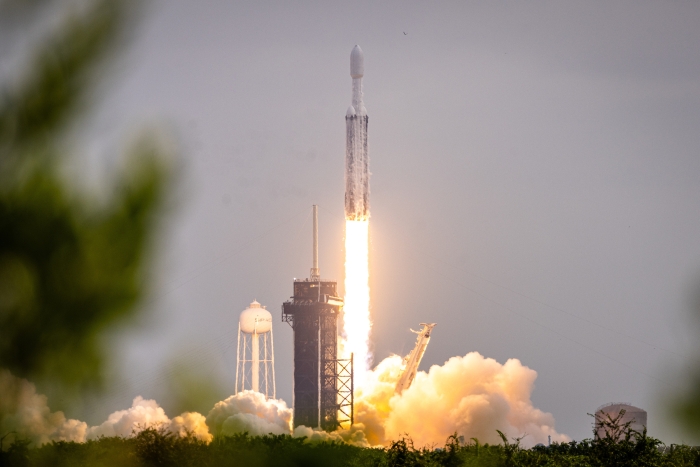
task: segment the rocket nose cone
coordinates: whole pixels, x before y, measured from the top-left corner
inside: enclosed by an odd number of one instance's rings
[[[362,50],[359,45],[355,45],[351,52],[350,63],[350,73],[353,78],[359,78],[363,77],[364,71],[364,55]]]

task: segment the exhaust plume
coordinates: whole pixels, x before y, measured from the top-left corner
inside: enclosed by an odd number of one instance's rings
[[[341,354],[345,358],[349,358],[350,354],[354,354],[354,371],[356,384],[360,385],[364,379],[365,372],[371,367],[371,355],[369,349],[369,343],[371,327],[370,310],[369,271],[368,257],[369,243],[369,220],[346,220],[345,243],[345,292],[343,312],[343,330],[341,336]]]
[[[546,443],[549,434],[553,441],[568,441],[569,437],[555,432],[553,416],[533,407],[530,397],[538,373],[524,366],[516,359],[509,359],[504,365],[473,351],[463,357],[452,357],[441,366],[433,365],[427,373],[418,372],[412,385],[401,394],[395,394],[395,387],[402,371],[402,358],[395,355],[384,360],[373,370],[368,372],[365,382],[356,392],[355,420],[365,425],[365,433],[371,445],[385,445],[407,433],[418,446],[444,443],[448,436],[456,432],[467,439],[476,438],[481,442],[499,443],[498,429],[510,437],[526,436],[523,440],[523,446]]]

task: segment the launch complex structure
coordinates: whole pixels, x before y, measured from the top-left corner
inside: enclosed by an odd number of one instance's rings
[[[353,355],[348,359],[338,359],[338,317],[344,304],[343,299],[338,296],[337,281],[321,280],[318,262],[317,207],[313,206],[314,222],[313,265],[309,279],[294,280],[294,294],[290,301],[283,303],[282,320],[289,323],[294,331],[294,426],[320,427],[326,431],[333,431],[346,422],[353,423]],[[362,98],[362,80],[364,73],[364,54],[357,44],[350,53],[350,74],[352,78],[352,102],[346,113],[345,208],[346,220],[369,220],[369,176],[367,134],[368,117]]]
[[[318,264],[318,229],[317,206],[313,205],[313,265],[309,279],[294,279],[294,294],[289,301],[284,302],[282,308],[282,321],[290,324],[294,331],[294,426],[319,427],[328,432],[336,430],[347,422],[350,426],[354,422],[353,399],[353,358],[345,359],[338,359],[338,319],[344,300],[338,296],[337,282],[321,279]]]
[[[368,338],[370,326],[367,250],[369,210],[369,165],[367,131],[368,117],[363,101],[362,80],[364,73],[364,54],[357,44],[350,54],[350,74],[352,78],[352,103],[346,113],[345,206],[346,232],[346,275],[345,300],[339,296],[336,281],[321,279],[318,263],[318,229],[317,206],[313,205],[313,263],[309,278],[294,280],[292,298],[282,304],[282,321],[290,324],[294,333],[294,381],[293,394],[294,426],[318,427],[328,432],[354,424],[354,355],[358,355],[359,372],[363,372],[368,364],[367,349],[360,346],[355,347],[356,353],[346,335],[345,351],[350,353],[350,358],[338,359],[338,316],[344,311],[345,334],[348,334],[348,318],[366,318],[367,328],[360,328],[360,337]],[[423,329],[414,332],[418,335],[415,348],[404,360],[404,368],[395,390],[398,395],[411,386],[430,339],[431,330],[436,323],[421,323]],[[348,254],[349,224],[361,224],[364,230],[352,230],[354,238],[361,247]],[[352,284],[356,288],[350,294],[348,283],[348,264],[349,260],[356,260],[354,274],[358,276]],[[359,258],[348,258],[355,253]]]

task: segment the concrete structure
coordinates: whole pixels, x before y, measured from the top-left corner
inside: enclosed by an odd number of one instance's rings
[[[248,308],[241,313],[239,320],[236,379],[235,393],[248,389],[264,394],[268,398],[276,398],[274,367],[274,347],[272,329],[272,318],[270,313],[256,301],[253,301]]]
[[[647,425],[647,411],[627,403],[609,403],[598,408],[595,413],[594,432],[594,436],[600,439],[610,436],[618,440],[624,439],[624,425],[630,423],[629,427],[635,432],[642,433]],[[620,415],[623,410],[624,414]],[[616,423],[612,423],[615,419]]]
[[[318,264],[318,250],[317,209],[313,206],[313,264],[309,279],[294,280],[294,294],[289,301],[284,302],[282,308],[282,320],[290,324],[294,332],[294,426],[319,427],[327,431],[334,431],[345,422],[353,423],[353,397],[352,360],[337,359],[338,316],[343,304],[342,298],[338,297],[336,281],[321,280]]]

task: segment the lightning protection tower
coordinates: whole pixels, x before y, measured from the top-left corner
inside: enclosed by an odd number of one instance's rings
[[[272,318],[270,312],[254,300],[249,307],[241,313],[239,321],[236,379],[235,393],[248,389],[264,394],[268,398],[276,398],[274,367],[274,350],[272,328]]]
[[[336,281],[321,280],[318,264],[318,235],[317,206],[313,205],[313,265],[309,279],[294,279],[294,294],[289,301],[284,302],[282,308],[282,320],[290,324],[294,332],[294,426],[319,427],[326,431],[334,431],[343,423],[353,424],[353,398],[352,359],[337,359],[337,319],[343,304],[343,299],[338,297]]]

